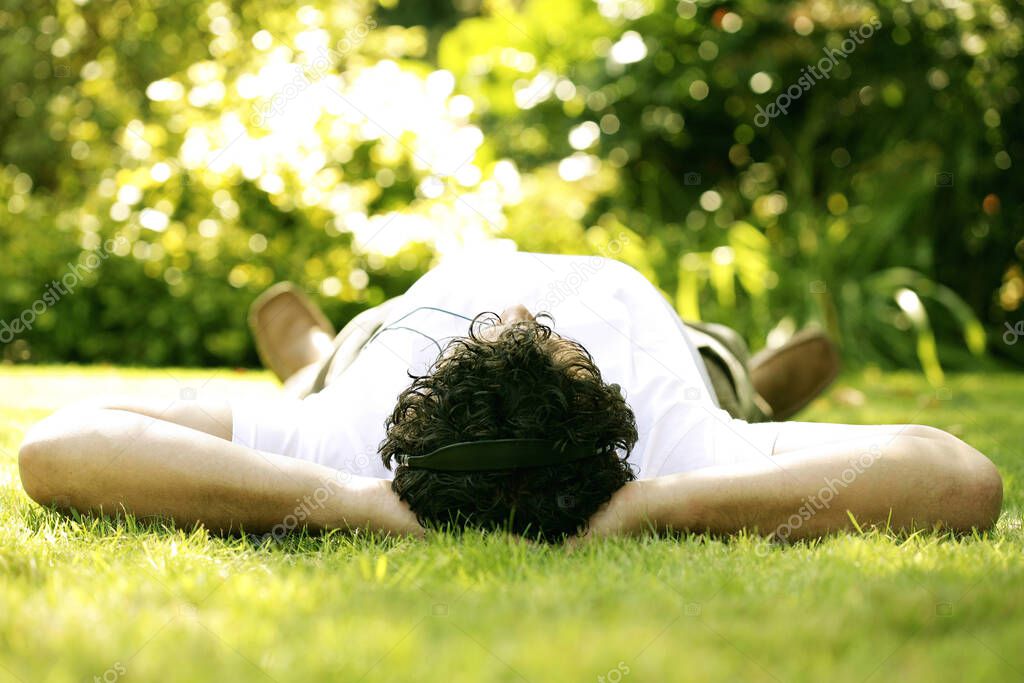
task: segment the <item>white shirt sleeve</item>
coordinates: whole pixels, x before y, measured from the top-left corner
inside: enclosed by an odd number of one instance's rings
[[[645,451],[636,461],[640,468],[640,478],[648,478],[695,470],[710,466],[740,464],[772,459],[774,448],[782,423],[749,423],[732,417],[724,410],[692,401],[687,404],[682,402],[672,405],[659,419],[655,429],[650,432]]]
[[[378,441],[367,442],[361,439],[358,416],[344,406],[319,393],[304,399],[280,398],[257,400],[232,400],[233,442],[253,449],[316,463],[361,476],[391,479],[394,473],[385,468],[377,451]]]
[[[775,422],[751,423],[738,419],[731,418],[725,411],[721,411],[719,417],[708,420],[708,450],[712,453],[711,462],[716,465],[749,463],[773,459],[774,448],[782,423]]]
[[[235,400],[231,402],[233,423],[232,438],[233,442],[253,449],[300,459],[314,461],[311,440],[313,436],[307,430],[311,427],[304,401],[297,399],[279,398],[268,400]]]

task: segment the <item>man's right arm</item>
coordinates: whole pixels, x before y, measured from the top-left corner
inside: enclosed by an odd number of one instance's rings
[[[386,480],[358,476],[304,461],[251,449],[198,429],[126,409],[86,408],[59,412],[31,428],[20,449],[19,466],[24,489],[37,502],[62,509],[117,514],[124,510],[141,517],[168,516],[181,525],[200,523],[211,530],[265,532],[296,518],[313,528],[344,528],[421,535],[423,531],[409,507],[397,498]]]

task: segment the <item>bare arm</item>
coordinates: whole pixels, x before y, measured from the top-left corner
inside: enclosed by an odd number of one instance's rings
[[[959,531],[990,528],[998,518],[1002,499],[1002,481],[993,463],[969,445],[938,429],[910,425],[865,429],[836,425],[841,438],[825,441],[821,430],[813,441],[792,433],[774,458],[742,465],[715,467],[626,484],[592,519],[588,535],[634,534],[649,528],[729,534],[745,529],[789,539],[814,537],[852,527],[850,513],[862,527],[891,524],[895,530],[937,526]]]
[[[388,481],[360,477],[296,459],[255,451],[203,430],[224,433],[224,415],[203,416],[185,404],[170,412],[176,421],[155,418],[144,406],[132,404],[129,409],[87,407],[62,411],[34,426],[26,436],[19,454],[20,473],[25,491],[40,504],[56,504],[58,508],[115,514],[124,509],[140,517],[155,515],[170,516],[179,524],[201,523],[210,529],[261,532],[303,523],[315,528],[355,528],[420,535],[422,531],[413,514],[390,489]],[[162,409],[152,408],[152,413],[163,414]]]
[[[228,441],[232,441],[232,411],[229,401],[222,399],[177,399],[169,400],[165,397],[116,396],[108,395],[76,403],[62,409],[56,413],[50,419],[67,415],[85,410],[105,409],[127,411],[173,423],[215,436]]]

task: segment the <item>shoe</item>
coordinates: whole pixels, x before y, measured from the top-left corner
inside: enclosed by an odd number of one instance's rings
[[[820,329],[805,329],[796,334],[780,347],[761,351],[752,358],[749,366],[751,379],[756,391],[771,407],[773,420],[778,421],[786,420],[800,411],[825,390],[837,377],[841,365],[837,348]]]
[[[334,328],[318,307],[295,285],[289,282],[282,282],[274,285],[259,296],[250,307],[248,320],[262,363],[283,382],[299,370],[328,357],[333,349]]]

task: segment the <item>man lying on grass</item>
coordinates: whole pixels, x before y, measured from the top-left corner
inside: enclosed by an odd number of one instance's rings
[[[60,509],[168,516],[180,524],[202,523],[209,529],[260,532],[303,525],[419,535],[435,524],[501,529],[545,540],[673,530],[727,534],[746,529],[787,539],[814,537],[858,524],[962,531],[991,528],[1000,513],[1002,478],[987,457],[949,433],[919,425],[861,426],[784,422],[833,380],[838,366],[833,347],[822,334],[805,330],[784,346],[749,359],[737,335],[724,327],[683,323],[660,292],[637,271],[611,259],[502,252],[443,263],[416,282],[406,294],[354,318],[336,338],[325,317],[291,286],[276,286],[255,303],[250,318],[264,362],[285,382],[283,395],[273,400],[104,401],[62,410],[32,428],[20,449],[22,485],[34,500]]]

